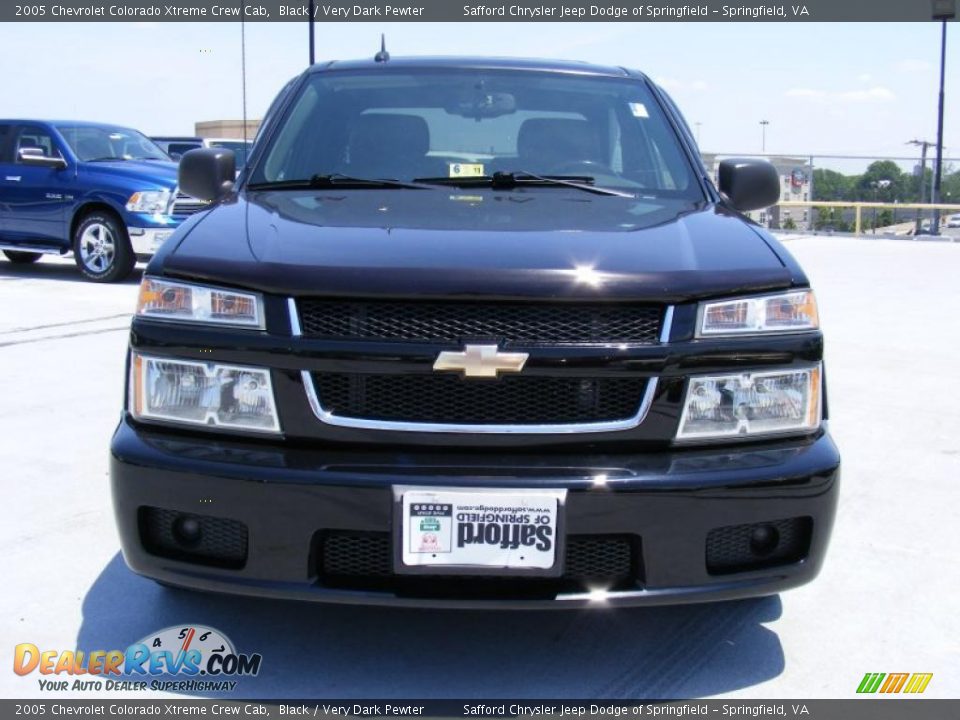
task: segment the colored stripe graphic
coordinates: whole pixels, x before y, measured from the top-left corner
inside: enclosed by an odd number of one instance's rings
[[[923,693],[932,678],[933,674],[931,673],[914,673],[911,677],[904,691],[906,693]]]
[[[933,673],[892,673],[888,674],[882,673],[871,673],[867,672],[863,677],[856,691],[860,694],[871,694],[879,692],[885,694],[909,693],[914,694],[923,693],[933,677]]]
[[[906,682],[910,674],[908,673],[892,673],[888,675],[886,680],[881,687],[879,692],[884,693],[899,693]]]
[[[866,673],[857,689],[856,693],[874,693],[876,692],[885,676],[885,673]]]

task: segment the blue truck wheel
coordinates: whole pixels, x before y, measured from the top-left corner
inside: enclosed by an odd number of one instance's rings
[[[115,282],[126,278],[132,271],[136,261],[125,227],[112,214],[101,211],[95,211],[86,216],[78,225],[74,234],[73,243],[74,259],[80,271],[86,278],[95,282]]]

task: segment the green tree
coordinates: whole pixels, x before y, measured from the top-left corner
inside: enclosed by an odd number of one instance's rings
[[[956,170],[951,166],[945,166],[942,181],[942,195],[944,202],[953,203],[960,203],[960,170]]]
[[[905,174],[895,162],[887,160],[879,160],[870,164],[864,174],[859,177],[856,183],[856,199],[863,201],[870,201],[891,202],[896,198],[902,197],[909,187],[911,176]]]
[[[848,200],[853,183],[851,177],[830,169],[814,169],[813,174],[813,200],[832,201]]]
[[[841,208],[836,208],[814,207],[815,216],[814,227],[819,230],[826,229],[831,229],[842,232],[850,231],[850,224],[843,219],[843,212]]]

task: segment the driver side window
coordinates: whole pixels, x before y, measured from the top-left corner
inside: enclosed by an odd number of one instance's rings
[[[15,145],[14,156],[14,161],[20,164],[20,151],[24,149],[32,149],[42,151],[44,157],[62,157],[62,156],[53,137],[48,131],[38,127],[32,126],[25,126],[19,131]]]
[[[12,126],[8,124],[0,124],[0,163],[7,163],[12,162],[13,152],[10,142],[12,135]]]

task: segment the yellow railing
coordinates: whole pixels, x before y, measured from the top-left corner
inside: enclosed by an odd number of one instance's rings
[[[902,203],[830,201],[784,201],[777,204],[782,207],[812,208],[816,207],[831,208],[855,208],[855,233],[859,235],[862,230],[862,212],[863,208],[872,209],[919,210],[937,210],[960,213],[960,204]]]

